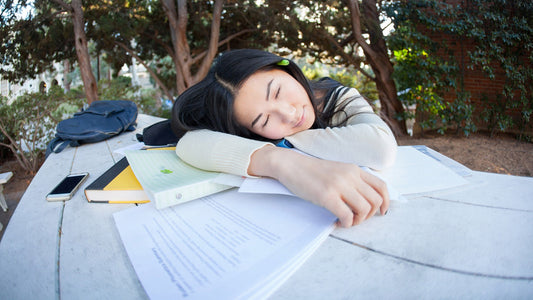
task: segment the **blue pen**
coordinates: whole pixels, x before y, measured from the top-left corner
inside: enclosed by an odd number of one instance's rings
[[[294,148],[294,147],[290,142],[285,139],[282,139],[281,141],[276,144],[276,146],[284,148]]]

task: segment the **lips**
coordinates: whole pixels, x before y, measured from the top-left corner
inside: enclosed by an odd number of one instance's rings
[[[299,127],[304,123],[305,119],[305,109],[306,108],[302,109],[302,114],[301,114],[299,119],[297,123],[296,123],[294,127]]]

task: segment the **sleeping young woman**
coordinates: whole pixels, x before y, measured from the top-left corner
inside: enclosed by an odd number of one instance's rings
[[[364,166],[374,169],[384,169],[394,162],[397,146],[393,133],[383,120],[373,112],[372,108],[354,88],[345,87],[332,79],[324,78],[315,82],[309,82],[295,63],[271,53],[252,49],[242,49],[227,52],[218,57],[206,78],[180,95],[174,104],[172,116],[172,129],[180,138],[176,150],[179,157],[191,165],[202,169],[252,177],[256,176],[275,178],[296,195],[317,205],[323,206],[338,217],[338,223],[345,227],[356,225],[376,214],[379,209],[382,215],[388,211],[389,197],[385,182],[358,167]],[[287,148],[294,147],[305,154]]]

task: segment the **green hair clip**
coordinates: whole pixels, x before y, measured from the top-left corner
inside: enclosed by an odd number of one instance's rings
[[[282,66],[288,66],[289,64],[289,60],[285,59],[283,59],[277,63],[277,65]]]

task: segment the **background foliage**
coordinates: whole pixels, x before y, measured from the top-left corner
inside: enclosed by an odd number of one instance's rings
[[[399,100],[405,108],[416,106],[419,124],[424,129],[434,129],[445,132],[451,129],[467,135],[481,124],[494,133],[518,128],[521,135],[531,127],[533,67],[533,2],[524,0],[510,1],[503,0],[483,1],[479,0],[437,1],[424,0],[402,1],[377,1],[366,0],[359,2],[362,28],[369,44],[376,43],[382,38],[386,40],[387,57],[394,65],[393,77]],[[264,49],[298,60],[308,77],[330,76],[347,85],[355,87],[370,101],[382,100],[376,82],[376,76],[354,35],[348,1],[332,0],[319,1],[313,0],[233,0],[224,2],[220,24],[218,51],[245,47]],[[176,70],[177,58],[169,28],[170,20],[161,1],[139,0],[121,0],[115,1],[83,0],[85,24],[93,70],[98,80],[98,96],[102,99],[131,99],[137,103],[140,112],[169,117],[169,101],[178,93],[179,74]],[[72,20],[56,1],[0,0],[0,65],[3,79],[18,83],[46,71],[55,72],[54,61],[76,67],[76,58]],[[81,109],[86,102],[82,88],[60,90],[54,88],[43,94],[26,94],[10,103],[3,97],[0,103],[0,114],[3,131],[0,145],[12,152],[30,170],[39,156],[40,147],[51,138],[50,132],[58,121]],[[187,44],[190,49],[190,70],[194,75],[209,45],[215,1],[188,0],[186,34]],[[142,90],[131,85],[130,79],[118,76],[121,68],[132,63],[133,56],[154,71],[154,83],[168,88],[168,93],[156,90]],[[499,93],[482,95],[480,102],[465,87],[465,73],[480,69],[490,81],[504,77],[504,85]],[[404,110],[393,116],[398,122],[415,117],[414,111]],[[370,14],[374,7],[382,29],[374,36],[371,30],[375,21]],[[457,42],[468,40],[476,46],[461,53],[457,51]],[[21,19],[21,11],[32,3],[36,10]],[[441,40],[432,38],[439,34],[448,37]],[[454,101],[445,101],[445,96],[452,94]],[[68,76],[80,76],[75,68]],[[41,121],[42,131],[33,127]],[[112,77],[102,76],[109,69]],[[519,118],[511,117],[518,110]],[[21,121],[14,116],[26,116]]]
[[[392,18],[395,28],[388,41],[390,49],[395,53],[395,77],[400,90],[407,90],[400,97],[405,104],[416,104],[419,111],[426,112],[428,117],[420,126],[427,128],[438,128],[442,133],[451,127],[467,135],[477,128],[475,124],[485,124],[492,135],[497,131],[504,131],[517,127],[521,138],[526,129],[531,129],[531,116],[533,104],[533,23],[533,2],[524,0],[512,1],[501,0],[487,1],[474,0],[468,1],[454,1],[461,3],[457,5],[437,1],[415,0],[417,1],[391,2],[386,7],[387,15]],[[487,78],[493,81],[499,76],[505,80],[502,90],[498,94],[483,95],[480,107],[475,107],[471,100],[471,93],[465,89],[464,80],[467,73],[475,70],[481,70]],[[470,42],[474,47],[464,49],[464,55],[451,43],[460,44]],[[447,92],[455,93],[454,102],[443,102],[443,96]],[[514,120],[511,116],[516,109],[521,112],[519,120]],[[436,34],[445,35],[446,39],[431,39]]]
[[[44,158],[44,152],[48,143],[53,139],[58,122],[71,116],[87,106],[82,89],[74,89],[66,93],[58,86],[52,86],[47,93],[27,93],[16,98],[10,105],[6,97],[0,97],[0,144],[4,149],[8,149],[10,153],[3,153],[3,156],[13,155],[25,171],[33,174],[38,170]],[[104,80],[100,81],[100,95],[102,99],[114,100],[125,99],[134,101],[138,108],[139,113],[168,117],[170,116],[170,106],[156,105],[156,98],[154,94],[154,90],[142,91],[137,87],[131,87],[131,78],[119,77],[110,81]]]

